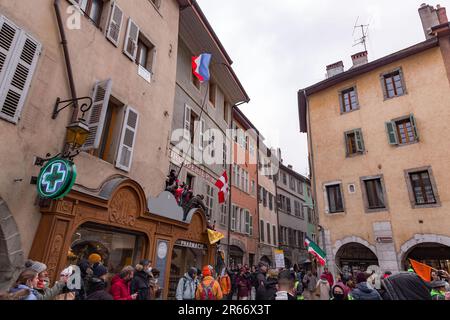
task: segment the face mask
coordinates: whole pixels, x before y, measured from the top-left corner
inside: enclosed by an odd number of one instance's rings
[[[344,294],[335,294],[333,295],[335,300],[344,300]]]

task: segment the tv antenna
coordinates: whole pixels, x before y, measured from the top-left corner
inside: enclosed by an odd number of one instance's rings
[[[361,34],[362,36],[356,40],[355,41],[355,45],[354,43],[353,47],[358,45],[360,44],[364,45],[364,48],[366,52],[367,50],[367,46],[366,42],[367,42],[369,28],[370,24],[362,24],[358,25],[359,19],[359,15],[356,20],[352,36],[354,36],[355,32],[358,28],[361,28]]]

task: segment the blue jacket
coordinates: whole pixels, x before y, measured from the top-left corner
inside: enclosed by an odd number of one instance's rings
[[[372,289],[368,287],[366,282],[362,282],[358,284],[357,284],[355,289],[351,291],[351,296],[352,296],[354,300],[382,300],[382,299],[379,293],[374,289]]]
[[[35,290],[25,285],[19,284],[18,286],[14,287],[9,290],[10,293],[14,293],[24,289],[26,289],[30,290],[30,294],[25,298],[22,300],[38,300],[37,297],[36,293],[35,295]]]

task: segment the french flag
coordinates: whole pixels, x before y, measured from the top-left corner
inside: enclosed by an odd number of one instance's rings
[[[229,190],[227,173],[226,170],[223,174],[215,184],[219,189],[218,195],[219,199],[219,204],[224,203],[226,200],[227,195]]]
[[[208,53],[204,53],[197,56],[192,57],[192,67],[194,75],[198,78],[201,83],[206,82],[204,81],[209,81],[210,77],[209,67],[211,60],[212,55]]]

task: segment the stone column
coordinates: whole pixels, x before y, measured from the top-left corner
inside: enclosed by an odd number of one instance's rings
[[[393,234],[391,225],[390,221],[385,221],[381,222],[373,222],[374,237],[376,241],[375,244],[377,252],[377,255],[381,272],[390,271],[394,273],[399,272],[399,264],[397,260],[397,254],[395,249],[395,245],[393,239]],[[383,238],[386,240],[390,238],[392,241],[383,242],[377,241],[378,238]]]
[[[331,242],[331,237],[330,230],[325,229],[324,232],[325,243],[324,244],[324,249],[326,254],[327,266],[329,270],[333,275],[333,276],[336,280],[336,276],[339,274],[339,270],[336,268],[335,259],[335,258],[333,254],[333,246]]]

